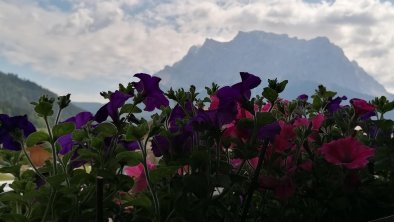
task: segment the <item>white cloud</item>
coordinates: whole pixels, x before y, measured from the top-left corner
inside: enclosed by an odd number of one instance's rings
[[[170,65],[182,58],[190,47],[195,44],[201,44],[206,37],[226,41],[231,39],[238,31],[261,30],[287,34],[308,39],[318,36],[327,36],[336,44],[343,48],[347,56],[356,61],[390,90],[394,93],[394,82],[392,78],[394,67],[394,13],[394,6],[389,2],[374,0],[349,0],[325,1],[321,3],[309,3],[299,0],[263,0],[259,1],[223,0],[206,0],[202,1],[188,0],[179,1],[175,0],[160,1],[156,0],[116,0],[112,1],[82,0],[70,0],[72,6],[70,12],[51,7],[44,8],[27,0],[9,1],[2,0],[0,4],[0,56],[14,64],[28,64],[35,70],[48,75],[59,75],[79,80],[95,78],[102,81],[123,81],[135,72],[155,73],[166,65]]]

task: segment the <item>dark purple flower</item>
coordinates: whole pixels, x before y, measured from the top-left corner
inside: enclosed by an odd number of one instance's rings
[[[232,121],[234,119],[227,113],[221,113],[217,110],[205,110],[199,109],[196,116],[191,120],[193,126],[199,128],[205,128],[221,130],[222,126],[230,122],[228,120]]]
[[[134,86],[139,93],[140,93],[143,98],[143,102],[146,106],[144,110],[147,111],[152,111],[156,108],[159,108],[158,109],[162,106],[168,106],[169,102],[167,98],[165,97],[163,92],[159,87],[160,78],[143,73],[139,73],[134,75],[136,77],[140,79],[140,81],[138,82],[134,82]]]
[[[26,115],[22,116],[18,116],[10,117],[5,114],[0,114],[0,144],[2,144],[4,149],[13,150],[17,151],[21,150],[21,145],[18,140],[19,140],[21,136],[26,137],[32,133],[36,131],[36,129],[33,124],[29,122]]]
[[[77,129],[79,129],[90,121],[93,120],[94,117],[93,117],[92,113],[88,112],[81,112],[76,115],[76,116],[68,118],[63,122],[68,122],[75,123],[76,130]]]
[[[219,105],[216,114],[218,119],[222,125],[225,124],[232,122],[236,117],[238,110],[237,106],[238,102],[237,98],[239,98],[239,92],[231,87],[227,86],[218,90],[216,95],[219,100]]]
[[[111,94],[109,102],[101,107],[97,112],[94,118],[98,123],[105,121],[108,117],[109,115],[112,119],[112,120],[116,121],[120,118],[119,117],[118,109],[124,105],[127,100],[133,96],[134,95],[124,93],[117,90],[115,92]]]
[[[258,134],[261,139],[268,139],[272,141],[276,138],[274,137],[279,134],[281,130],[281,128],[278,122],[273,122],[275,123],[268,124],[261,127]]]
[[[59,154],[64,155],[68,153],[72,150],[74,143],[72,140],[72,136],[71,134],[67,134],[58,138],[57,142],[61,147]]]
[[[371,126],[369,129],[367,134],[369,134],[367,135],[374,139],[376,139],[378,135],[380,132],[380,131],[379,127],[375,126]]]
[[[133,151],[139,149],[139,145],[137,141],[132,141],[130,142],[122,140],[119,142],[122,146],[123,144],[123,147],[129,151]]]
[[[302,94],[298,96],[297,99],[300,100],[307,101],[308,99],[308,95],[304,94]]]
[[[254,75],[247,72],[240,72],[241,77],[242,81],[239,83],[235,84],[232,86],[230,87],[232,88],[238,92],[239,97],[236,98],[239,100],[244,100],[242,99],[249,100],[251,96],[251,89],[255,88],[256,87],[261,83],[261,79],[258,77]]]
[[[77,114],[77,115],[66,120],[63,122],[70,122],[75,124],[76,129],[80,129],[95,117],[89,112],[82,112]],[[71,134],[67,134],[58,138],[57,142],[61,147],[59,154],[63,155],[71,151],[74,145],[76,145],[77,144],[72,141],[72,136]]]
[[[345,96],[341,96],[343,97],[337,97],[333,100],[330,98],[326,108],[327,108],[327,110],[331,113],[333,113],[339,110],[342,106],[340,104],[343,100],[347,100],[347,97]]]
[[[190,101],[187,101],[185,105],[185,109],[182,108],[180,104],[177,104],[172,110],[168,120],[169,124],[169,128],[172,128],[177,127],[176,122],[178,119],[182,119],[188,115],[192,115],[193,105]]]
[[[152,142],[152,150],[155,156],[158,157],[162,156],[168,153],[170,148],[170,144],[169,140],[166,137],[159,135],[155,136],[154,135]]]

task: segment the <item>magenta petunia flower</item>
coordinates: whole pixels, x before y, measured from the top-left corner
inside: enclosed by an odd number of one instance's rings
[[[368,162],[368,158],[374,155],[374,149],[371,148],[363,144],[352,137],[345,137],[347,138],[342,138],[323,145],[319,150],[324,157],[326,161],[335,165],[342,165],[349,169],[357,169],[362,168],[366,166]]]
[[[161,80],[160,78],[143,73],[136,73],[138,74],[133,75],[141,80],[138,82],[133,82],[134,86],[138,92],[142,95],[143,99],[143,102],[146,106],[144,110],[147,111],[152,111],[156,108],[160,108],[162,106],[166,106],[170,105],[168,100],[164,95],[163,91],[159,88],[159,83]]]
[[[375,106],[372,105],[365,101],[365,100],[354,98],[355,99],[351,99],[350,102],[354,108],[356,116],[361,118],[362,119],[367,119],[370,117],[375,115]]]

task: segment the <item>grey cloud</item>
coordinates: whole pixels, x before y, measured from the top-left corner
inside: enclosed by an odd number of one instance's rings
[[[90,0],[73,0],[71,10],[66,12],[45,9],[23,0],[18,0],[18,5],[12,1],[0,1],[0,56],[11,62],[19,64],[31,64],[32,68],[48,75],[63,75],[73,79],[103,78],[108,76],[122,78],[134,72],[154,72],[181,59],[192,45],[201,44],[207,37],[225,41],[231,39],[239,30],[248,31],[256,29],[272,32],[282,33],[309,39],[319,36],[326,36],[333,42],[343,48],[347,56],[358,61],[360,65],[380,79],[390,76],[394,66],[390,59],[394,57],[394,33],[393,29],[394,6],[375,1],[363,0],[354,1],[338,0],[333,4],[311,4],[295,0],[246,1],[228,0],[206,0],[202,1],[188,0],[118,0],[114,1]],[[20,33],[29,33],[21,37]]]

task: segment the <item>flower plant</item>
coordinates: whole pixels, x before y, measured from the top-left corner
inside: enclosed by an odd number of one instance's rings
[[[320,85],[311,97],[301,95],[290,101],[280,98],[279,94],[285,90],[287,81],[270,80],[260,93],[253,97],[251,90],[257,88],[262,82],[260,78],[250,73],[240,72],[241,81],[233,85],[220,87],[216,84],[206,88],[207,96],[202,99],[194,86],[187,89],[171,89],[165,93],[159,88],[160,78],[142,73],[134,75],[140,80],[119,86],[118,90],[100,93],[108,102],[95,113],[83,112],[65,120],[59,119],[61,112],[70,104],[70,95],[61,96],[56,99],[43,96],[32,104],[38,116],[45,121],[47,128],[38,130],[31,124],[26,116],[10,116],[0,113],[0,172],[11,174],[15,177],[10,191],[4,191],[5,184],[0,187],[0,221],[111,221],[154,221],[159,222],[182,221],[367,221],[391,215],[394,211],[394,143],[393,134],[394,120],[384,119],[384,114],[394,109],[394,104],[383,96],[370,101],[354,98],[346,105],[347,97],[338,95]],[[141,117],[143,113],[152,112],[149,120]],[[56,104],[59,111],[56,115],[53,110]]]

